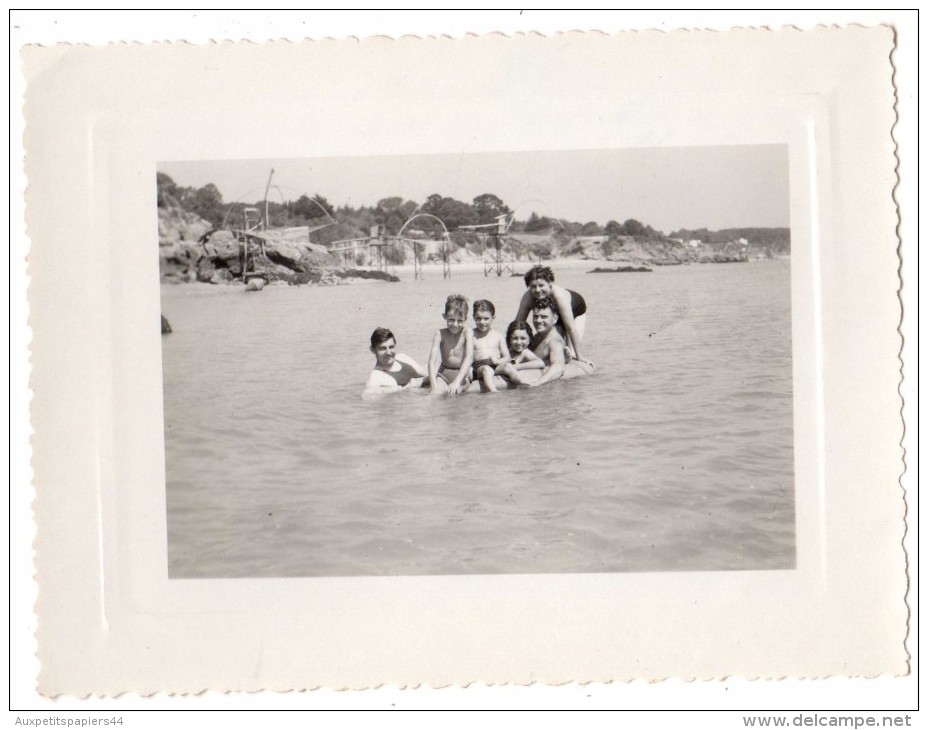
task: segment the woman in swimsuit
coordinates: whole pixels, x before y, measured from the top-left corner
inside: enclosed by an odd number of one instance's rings
[[[535,301],[549,298],[553,299],[558,308],[559,318],[556,328],[568,344],[573,358],[587,363],[581,353],[582,340],[585,329],[587,307],[584,298],[579,294],[554,283],[554,273],[551,268],[539,265],[532,268],[524,276],[525,285],[529,289],[523,295],[515,321],[527,321]]]
[[[405,355],[396,353],[396,342],[395,337],[391,331],[385,328],[376,328],[372,334],[370,340],[370,349],[376,359],[376,364],[369,377],[365,387],[364,396],[376,395],[395,392],[410,387],[412,381],[427,376],[427,371],[412,359]]]

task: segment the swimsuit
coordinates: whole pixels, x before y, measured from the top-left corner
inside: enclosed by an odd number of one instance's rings
[[[491,359],[483,359],[473,362],[472,367],[473,378],[476,379],[478,378],[478,371],[481,367],[488,366],[495,369],[495,365]]]
[[[420,377],[416,370],[410,364],[397,360],[396,360],[400,365],[400,369],[396,371],[381,370],[395,380],[398,385],[402,387],[407,385],[414,378]]]
[[[442,364],[439,368],[437,375],[437,377],[443,380],[446,384],[450,385],[453,380],[457,377],[460,371],[460,368],[454,368],[448,367]]]
[[[587,309],[586,303],[583,296],[571,290],[567,290],[571,298],[571,309],[574,319],[586,313]]]

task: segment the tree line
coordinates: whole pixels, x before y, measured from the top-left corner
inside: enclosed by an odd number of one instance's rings
[[[398,196],[383,198],[373,206],[334,206],[322,195],[302,195],[294,200],[267,200],[268,227],[322,226],[333,219],[337,222],[315,231],[312,236],[314,242],[329,243],[336,240],[367,237],[374,225],[380,226],[387,235],[397,235],[413,214],[429,214],[409,223],[405,232],[430,237],[441,236],[443,227],[429,215],[440,219],[451,233],[453,242],[463,245],[477,235],[460,227],[494,223],[500,215],[511,215],[513,211],[500,197],[491,193],[478,194],[470,203],[433,193],[421,204]],[[512,221],[510,234],[549,234],[559,238],[572,238],[580,236],[604,236],[610,239],[630,237],[640,240],[697,239],[707,242],[725,242],[742,238],[778,251],[789,252],[789,228],[737,228],[712,231],[705,228],[676,230],[669,236],[635,219],[611,220],[602,225],[596,221],[580,222],[540,215],[533,211],[527,219]],[[211,182],[200,188],[178,186],[169,175],[159,172],[157,176],[157,198],[159,207],[178,207],[196,214],[217,228],[242,226],[245,208],[258,208],[260,216],[264,215],[265,201],[225,203],[217,187]]]

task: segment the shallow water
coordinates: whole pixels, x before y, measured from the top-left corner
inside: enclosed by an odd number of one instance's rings
[[[524,289],[520,279],[456,272],[449,281],[430,271],[427,280],[328,287],[272,287],[247,295],[240,287],[163,286],[163,310],[174,330],[163,338],[169,567],[170,577],[226,577],[767,569],[792,568],[795,562],[789,262],[777,260],[737,264],[666,267],[647,273],[585,275],[586,268],[556,268],[559,282],[584,294],[589,306],[585,351],[598,367],[597,375],[534,389],[446,398],[404,392],[372,403],[358,397],[374,360],[366,347],[374,326],[392,328],[401,350],[424,364],[446,295],[454,291],[495,302],[498,312],[495,327],[504,331]]]

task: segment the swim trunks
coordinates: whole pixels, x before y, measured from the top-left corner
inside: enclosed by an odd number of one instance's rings
[[[437,377],[443,380],[446,384],[450,385],[453,380],[457,377],[460,371],[460,368],[451,368],[444,365],[441,365],[438,370]]]
[[[407,363],[397,360],[400,365],[400,369],[397,371],[393,371],[381,370],[395,380],[398,385],[402,387],[407,385],[414,378],[420,377],[414,368]]]
[[[482,359],[477,361],[473,362],[472,366],[472,370],[473,378],[476,379],[478,378],[478,371],[481,367],[488,366],[492,368],[490,369],[495,369],[495,365],[491,359]]]

